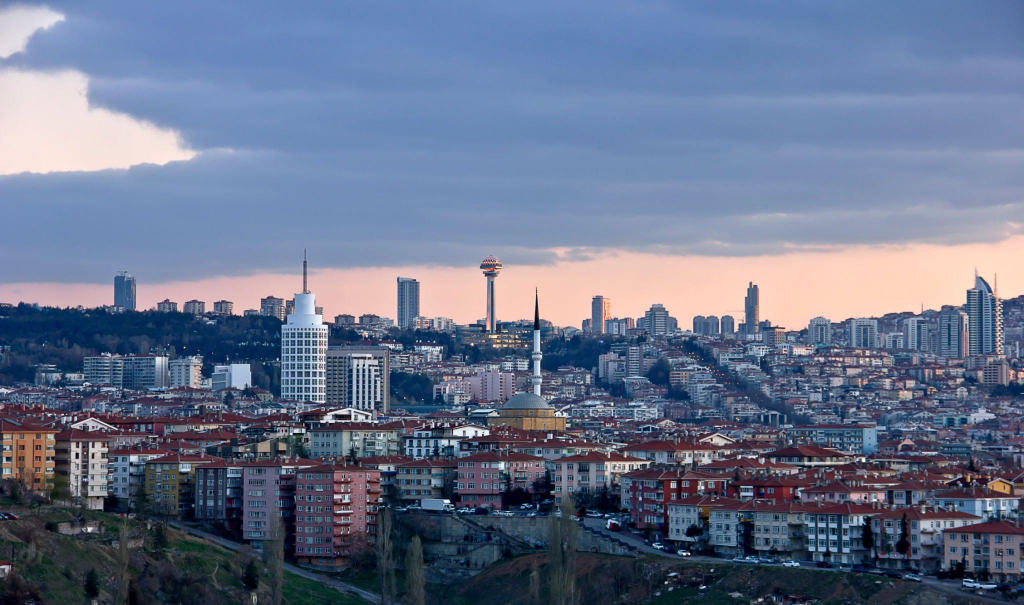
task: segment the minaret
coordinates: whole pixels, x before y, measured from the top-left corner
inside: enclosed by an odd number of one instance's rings
[[[541,385],[542,381],[541,374],[541,362],[542,358],[541,345],[541,327],[539,313],[539,294],[535,289],[535,313],[533,337],[534,345],[532,356],[533,364],[533,372],[532,381],[533,391],[536,396],[541,396]]]

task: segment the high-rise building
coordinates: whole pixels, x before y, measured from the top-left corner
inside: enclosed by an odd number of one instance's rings
[[[283,322],[286,316],[285,309],[285,301],[279,297],[269,296],[261,299],[260,313],[264,316],[276,317]]]
[[[177,312],[178,308],[176,302],[173,302],[166,298],[164,301],[157,303],[157,312]]]
[[[745,324],[747,333],[752,334],[757,332],[759,324],[759,289],[757,285],[749,282],[744,302],[745,320]]]
[[[117,274],[114,279],[114,305],[122,307],[124,311],[134,311],[137,309],[136,302],[136,280],[131,274],[126,271],[122,271]]]
[[[171,388],[187,387],[188,388],[199,388],[202,383],[202,377],[201,372],[203,360],[201,356],[195,355],[170,360],[168,364],[169,368],[170,384]]]
[[[224,300],[214,302],[213,311],[214,313],[220,315],[233,315],[233,302]]]
[[[810,320],[808,327],[808,342],[813,345],[829,345],[832,341],[832,328],[831,321],[824,317],[819,316]]]
[[[878,348],[878,323],[876,319],[864,318],[850,320],[850,343],[853,348],[866,348],[871,349]]]
[[[592,300],[592,306],[591,329],[592,333],[597,334],[605,334],[607,330],[606,325],[607,320],[610,319],[610,299],[600,295],[595,295]]]
[[[252,386],[251,368],[248,363],[232,363],[234,364],[216,365],[214,368],[211,379],[211,390],[215,392],[229,388],[233,388],[242,390]]]
[[[205,301],[191,300],[184,303],[183,309],[185,314],[189,314],[197,316],[201,316],[205,314]]]
[[[626,335],[628,330],[631,330],[635,328],[635,320],[632,318],[610,318],[605,321],[606,334],[615,335]]]
[[[350,347],[333,347],[328,350],[326,356],[326,401],[330,406],[351,407],[361,410],[374,411],[385,414],[389,412],[390,369],[389,350],[385,347],[354,346]]]
[[[716,316],[712,315],[706,317],[705,323],[707,330],[707,335],[716,335],[720,334],[720,319]]]
[[[103,355],[83,358],[83,370],[85,382],[97,386],[108,386],[127,389],[158,389],[167,388],[169,381],[169,371],[168,358],[164,356],[147,355],[137,356]]]
[[[672,326],[673,321],[663,304],[655,303],[645,314],[645,323],[644,327],[649,334],[654,335],[662,335],[667,334],[673,329]]]
[[[493,256],[486,256],[480,264],[480,268],[485,276],[487,285],[486,296],[486,311],[485,328],[488,333],[495,333],[497,323],[495,301],[495,279],[500,271],[503,267],[501,261],[497,258]]]
[[[976,275],[975,286],[967,291],[965,309],[968,316],[968,326],[969,342],[968,351],[969,355],[1003,355],[1003,329],[1002,306],[997,294],[982,277]]]
[[[937,341],[939,357],[962,358],[968,356],[969,336],[969,320],[967,315],[964,311],[957,307],[947,305],[940,310],[938,324],[940,328]]]
[[[397,323],[399,328],[407,328],[411,327],[414,319],[420,316],[420,283],[414,278],[397,277]]]
[[[316,314],[315,295],[308,291],[307,266],[304,253],[303,270],[303,291],[295,295],[295,312],[287,316],[286,322],[282,327],[281,340],[282,344],[281,363],[281,397],[286,400],[326,403],[325,378],[328,328],[323,322],[322,315]]]
[[[706,334],[706,319],[703,315],[698,315],[693,317],[692,324],[692,332],[696,334]]]
[[[929,322],[923,317],[915,317],[904,318],[903,325],[904,347],[911,350],[926,351],[930,351],[930,330]]]
[[[720,321],[720,332],[723,334],[733,334],[735,331],[735,320],[733,316],[729,315],[723,315]]]

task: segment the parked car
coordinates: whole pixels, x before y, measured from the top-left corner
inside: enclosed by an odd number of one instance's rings
[[[689,557],[693,554],[688,550],[677,550],[676,554],[681,557]]]
[[[586,517],[591,518],[602,518],[605,516],[600,513],[595,511],[589,511],[586,513]]]
[[[980,589],[981,585],[978,581],[970,578],[964,578],[962,581],[962,587],[970,589]]]
[[[742,556],[737,556],[732,559],[733,562],[741,563],[745,563],[746,559]]]
[[[660,542],[656,542],[651,545],[654,549],[658,550],[662,550],[664,549],[664,545]]]
[[[816,567],[825,569],[829,569],[834,568],[832,564],[826,561],[819,561],[816,563]]]
[[[900,579],[902,578],[901,574],[895,571],[887,571],[883,574],[887,577],[895,579]]]
[[[790,560],[788,561],[783,562],[783,567],[799,568],[801,564],[797,561]]]
[[[530,510],[534,508],[532,504],[524,504],[520,505],[520,510]]]
[[[906,575],[902,578],[907,581],[919,582],[923,582],[922,577],[916,574],[911,573]]]

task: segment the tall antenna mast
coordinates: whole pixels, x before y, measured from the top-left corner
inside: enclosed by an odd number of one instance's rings
[[[303,289],[302,291],[304,295],[309,293],[308,287],[307,276],[307,266],[306,251],[304,248],[303,273]]]

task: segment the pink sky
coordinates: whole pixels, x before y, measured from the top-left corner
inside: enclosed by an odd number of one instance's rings
[[[497,280],[498,317],[506,320],[528,317],[532,312],[533,287],[540,289],[542,315],[557,324],[578,326],[589,313],[591,296],[601,293],[611,299],[613,316],[640,316],[652,303],[661,302],[688,328],[693,314],[740,315],[747,281],[752,280],[761,287],[761,317],[791,329],[805,328],[808,318],[822,314],[834,320],[911,310],[963,303],[965,290],[972,285],[975,267],[990,281],[998,273],[1000,294],[1006,299],[1024,292],[1024,237],[1017,236],[997,244],[946,246],[855,247],[833,252],[801,252],[778,256],[742,257],[663,256],[622,252],[583,262],[565,262],[551,266],[506,266]],[[329,319],[339,313],[372,313],[395,317],[395,279],[398,275],[417,278],[421,283],[421,311],[423,315],[451,317],[464,323],[483,316],[485,280],[473,262],[462,268],[413,266],[357,269],[311,270],[310,286]],[[258,307],[260,298],[271,294],[288,298],[301,287],[300,266],[293,275],[265,274],[155,284],[138,275],[139,307],[148,308],[167,297],[180,304],[194,298],[211,303],[223,299],[234,301],[236,313]],[[22,301],[61,306],[111,304],[112,284],[13,283],[0,285],[0,302]]]

